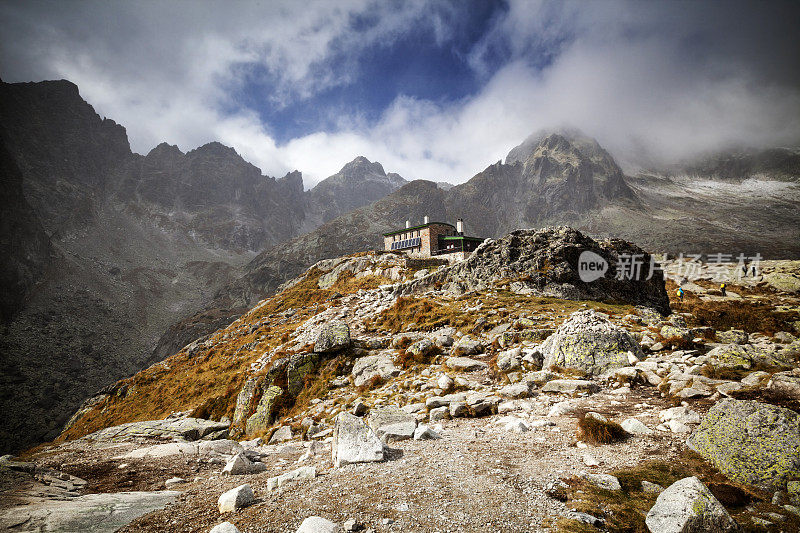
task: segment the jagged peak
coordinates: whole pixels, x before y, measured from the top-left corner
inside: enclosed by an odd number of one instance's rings
[[[213,141],[200,146],[186,154],[194,154],[226,155],[233,155],[239,158],[242,158],[235,149],[217,141]]]
[[[386,175],[384,168],[379,162],[372,162],[364,156],[358,156],[350,162],[344,165],[338,174],[348,177],[360,177],[366,173],[377,174],[382,176]]]
[[[540,147],[552,150],[565,152],[574,151],[586,157],[593,157],[607,154],[595,139],[574,128],[562,128],[551,130],[540,130],[530,135],[519,145],[513,148],[508,154],[505,161],[506,164],[512,164],[516,162],[524,162]]]
[[[171,145],[165,142],[162,142],[155,147],[148,153],[146,157],[150,158],[154,157],[177,156],[184,156],[183,152],[179,149],[177,145]]]

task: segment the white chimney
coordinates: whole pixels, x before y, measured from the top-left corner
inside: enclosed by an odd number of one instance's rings
[[[428,224],[429,222],[429,216],[425,215],[427,216],[424,216],[424,224]]]
[[[406,220],[405,224],[405,228],[407,229],[410,228],[410,220]]]
[[[459,218],[458,220],[457,218],[456,230],[457,228],[457,233],[462,234],[463,234],[463,219]]]

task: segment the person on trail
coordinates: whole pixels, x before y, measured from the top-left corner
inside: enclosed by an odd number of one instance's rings
[[[676,292],[681,302],[683,302],[684,298],[684,292],[682,288],[680,287],[679,287]]]
[[[720,290],[723,297],[726,297],[726,287],[727,287],[725,282],[722,282],[720,286]]]

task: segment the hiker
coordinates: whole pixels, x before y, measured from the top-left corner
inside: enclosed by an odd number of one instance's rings
[[[720,290],[723,297],[726,297],[726,287],[727,287],[725,282],[722,282],[720,286]]]
[[[680,286],[676,291],[681,303],[684,299],[684,292],[682,288]]]

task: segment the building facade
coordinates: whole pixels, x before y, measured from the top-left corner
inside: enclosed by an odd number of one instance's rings
[[[449,260],[462,260],[470,253],[485,239],[478,237],[465,236],[463,230],[463,221],[459,219],[456,226],[448,223],[438,222],[430,222],[426,215],[423,224],[411,227],[410,221],[406,221],[405,228],[383,234],[386,251],[394,251],[401,252],[413,257],[439,257]]]

